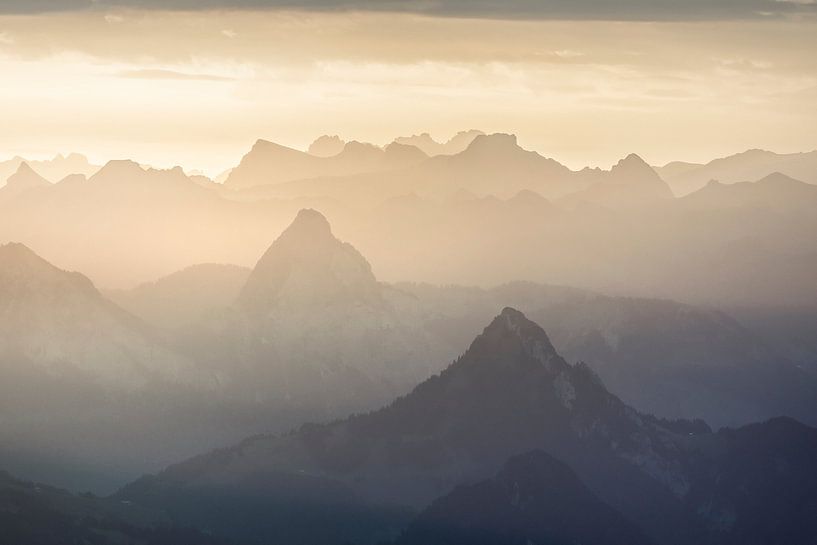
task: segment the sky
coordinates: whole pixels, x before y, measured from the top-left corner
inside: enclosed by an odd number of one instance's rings
[[[322,133],[384,145],[397,136],[428,132],[442,141],[463,129],[516,133],[520,144],[576,168],[587,165],[607,167],[633,151],[655,165],[674,160],[702,161],[752,148],[789,152],[817,150],[817,5],[812,1],[740,0],[620,0],[523,0],[311,1],[216,0],[3,0],[0,4],[0,158],[18,155],[36,159],[76,150],[98,162],[125,157],[164,168],[177,164],[213,175],[236,164],[258,137],[302,149]]]

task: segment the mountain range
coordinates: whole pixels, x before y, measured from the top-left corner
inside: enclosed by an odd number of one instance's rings
[[[89,177],[101,167],[91,164],[85,156],[77,153],[72,153],[65,156],[59,154],[50,160],[30,160],[17,156],[5,161],[0,161],[0,186],[24,164],[49,181],[55,183],[70,175],[77,174]]]
[[[808,204],[814,200],[814,185],[792,179],[784,183],[777,175],[713,189],[705,187],[683,198],[673,198],[667,184],[640,157],[631,154],[610,170],[590,169],[574,170],[519,146],[514,135],[469,133],[468,147],[456,154],[428,156],[414,146],[396,143],[386,148],[351,142],[335,155],[323,157],[260,141],[231,172],[234,182],[219,185],[201,176],[188,176],[179,168],[168,170],[145,169],[132,162],[112,161],[88,180],[79,175],[48,185],[30,173],[21,173],[21,191],[0,191],[0,238],[24,243],[69,268],[81,270],[103,288],[130,288],[200,263],[220,263],[251,267],[269,244],[271,233],[280,233],[300,208],[321,209],[344,240],[353,240],[382,280],[490,286],[516,280],[576,286],[610,294],[673,299],[697,305],[770,307],[783,304],[809,309],[817,305],[812,273],[817,264],[809,235],[816,226]],[[97,259],[101,250],[111,259]]]
[[[715,159],[705,164],[678,162],[672,162],[662,167],[656,167],[657,172],[663,177],[672,188],[675,194],[681,196],[691,193],[703,187],[712,180],[725,184],[759,180],[776,172],[812,184],[817,184],[817,151],[802,153],[781,154],[759,149],[752,149],[731,156]]]
[[[545,487],[574,494],[610,519],[610,524],[586,529],[587,533],[606,530],[639,535],[621,516],[658,543],[741,543],[810,542],[815,530],[809,507],[816,499],[817,431],[785,418],[714,433],[705,425],[684,421],[662,421],[634,410],[607,391],[599,377],[583,364],[571,365],[558,355],[543,330],[514,309],[506,308],[452,365],[381,410],[326,424],[305,426],[285,435],[253,437],[235,446],[191,459],[124,487],[115,498],[168,511],[171,520],[252,544],[274,539],[295,543],[371,542],[398,537],[407,526],[406,539],[436,515],[456,528],[464,517],[477,517],[487,524],[505,515],[503,500],[493,502],[480,514],[479,493],[463,506],[461,489],[433,504],[454,487],[490,478],[513,455],[539,449],[568,465],[593,494],[586,492],[564,468],[516,493],[519,499],[532,495],[547,499]],[[411,527],[412,515],[430,505]],[[541,529],[559,534],[559,525]],[[524,516],[518,524],[531,524]],[[523,532],[537,529],[522,525]]]

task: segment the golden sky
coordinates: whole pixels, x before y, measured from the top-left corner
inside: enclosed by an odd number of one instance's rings
[[[756,147],[785,152],[817,149],[817,25],[811,16],[682,19],[668,18],[658,21],[469,18],[406,13],[229,9],[180,11],[120,8],[0,14],[0,159],[17,154],[37,158],[77,150],[98,161],[125,157],[160,166],[180,165],[214,174],[235,164],[258,137],[304,149],[317,135],[328,133],[384,145],[396,136],[428,131],[440,140],[466,128],[517,133],[521,144],[573,167],[588,165],[608,166],[631,151],[657,165],[674,159],[699,161]]]

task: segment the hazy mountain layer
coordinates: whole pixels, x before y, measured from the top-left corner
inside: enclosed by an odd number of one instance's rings
[[[758,180],[774,173],[780,173],[808,183],[817,184],[817,151],[805,153],[781,154],[763,150],[755,149],[727,157],[716,159],[704,165],[698,164],[674,162],[656,169],[672,188],[676,195],[683,196],[704,187],[708,183],[713,180],[725,184]]]

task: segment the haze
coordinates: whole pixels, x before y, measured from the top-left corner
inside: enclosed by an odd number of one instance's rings
[[[0,544],[191,545],[817,545],[817,42],[817,2],[799,0],[2,0],[0,18]]]
[[[474,125],[476,111],[482,131],[518,133],[521,144],[576,168],[588,165],[607,167],[634,149],[653,165],[675,160],[702,161],[756,147],[782,152],[811,151],[817,136],[817,57],[817,26],[810,6],[764,14],[762,6],[744,10],[736,7],[702,15],[680,9],[654,13],[655,21],[634,21],[632,12],[606,13],[580,3],[564,12],[544,12],[526,20],[507,7],[507,12],[477,13],[455,9],[442,15],[376,12],[267,10],[173,11],[117,7],[70,10],[59,2],[41,4],[56,11],[0,14],[1,118],[16,130],[0,134],[1,153],[40,159],[58,152],[81,151],[99,163],[111,158],[128,158],[157,166],[203,170],[213,177],[234,164],[257,137],[303,149],[320,133],[340,134],[343,138],[385,144],[397,134],[430,133],[441,140]]]

